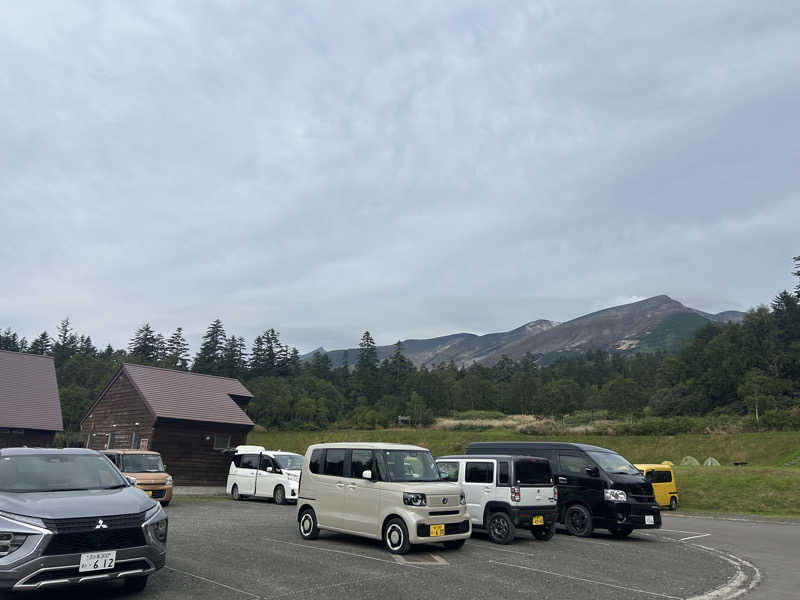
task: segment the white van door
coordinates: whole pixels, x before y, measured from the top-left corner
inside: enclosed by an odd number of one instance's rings
[[[465,460],[464,477],[462,485],[465,495],[468,510],[473,523],[483,525],[483,513],[486,502],[492,499],[494,492],[494,472],[495,462],[491,460],[477,460]]]
[[[236,470],[236,483],[238,486],[240,495],[250,496],[254,495],[255,487],[255,478],[257,470],[259,456],[256,454],[242,454],[240,460],[240,465]]]

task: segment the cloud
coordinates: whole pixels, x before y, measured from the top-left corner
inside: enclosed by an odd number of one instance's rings
[[[787,75],[800,69],[800,16],[790,5],[630,5],[438,3],[268,4],[256,2],[190,4],[153,2],[106,6],[88,2],[26,3],[9,7],[0,26],[0,234],[2,238],[0,317],[28,337],[66,316],[98,342],[124,345],[136,326],[147,320],[164,332],[183,325],[195,347],[208,322],[219,315],[229,330],[249,338],[273,326],[302,350],[350,345],[368,328],[380,343],[464,331],[502,331],[537,318],[567,320],[610,301],[665,293],[707,309],[748,308],[787,286],[796,237],[800,123],[795,117],[800,80]]]

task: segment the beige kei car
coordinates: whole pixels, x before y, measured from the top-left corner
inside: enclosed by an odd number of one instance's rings
[[[311,445],[307,450],[299,484],[297,521],[301,538],[314,540],[322,529],[382,540],[387,551],[396,554],[407,553],[413,544],[443,543],[446,548],[459,549],[472,532],[463,491],[458,484],[444,481],[429,450],[411,445],[366,443],[328,443]]]

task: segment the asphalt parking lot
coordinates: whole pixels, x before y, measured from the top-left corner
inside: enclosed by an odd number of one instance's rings
[[[460,550],[447,550],[438,545],[417,547],[406,557],[396,557],[383,550],[379,542],[324,532],[316,542],[302,541],[295,529],[295,506],[280,506],[264,501],[236,502],[225,500],[176,502],[169,508],[170,534],[167,567],[151,576],[146,591],[131,595],[115,585],[101,585],[69,591],[56,590],[24,596],[33,599],[100,598],[183,599],[200,600],[224,598],[234,600],[285,598],[404,598],[441,600],[447,598],[527,597],[568,599],[669,598],[729,598],[751,591],[755,597],[783,598],[782,592],[798,588],[780,577],[782,558],[791,566],[800,540],[800,527],[772,525],[785,536],[778,542],[788,544],[787,553],[774,552],[776,577],[767,577],[750,556],[744,558],[734,552],[741,537],[753,539],[763,528],[740,523],[666,516],[663,530],[636,533],[620,541],[600,532],[590,539],[578,539],[562,533],[547,542],[534,540],[528,532],[519,529],[516,541],[508,546],[497,546],[478,533]],[[767,539],[757,555],[768,562],[771,544]],[[736,527],[745,527],[737,536]]]

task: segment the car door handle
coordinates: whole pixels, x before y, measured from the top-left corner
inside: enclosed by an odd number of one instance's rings
[[[339,482],[336,484],[338,488],[342,488],[346,485],[342,482]]]
[[[564,477],[560,477],[559,475],[558,479],[558,483],[561,484],[567,484],[567,479]]]

